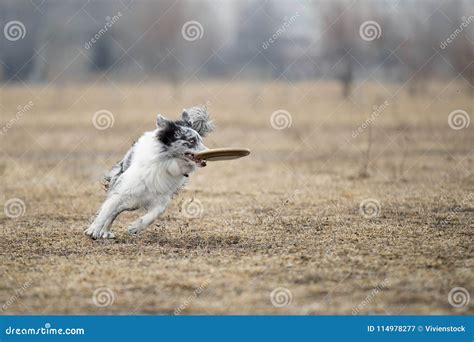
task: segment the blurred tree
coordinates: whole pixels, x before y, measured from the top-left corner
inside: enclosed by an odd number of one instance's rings
[[[449,7],[443,10],[447,12],[451,19],[451,24],[450,31],[456,35],[452,42],[447,46],[448,58],[452,64],[453,69],[455,76],[461,76],[466,81],[468,90],[470,94],[474,94],[474,11],[474,3],[466,1],[459,1],[450,5]]]
[[[109,37],[105,36],[98,40],[97,42],[93,47],[93,55],[92,59],[93,63],[93,69],[97,69],[100,71],[107,71],[113,64],[114,59],[113,58],[111,48],[111,42]]]
[[[246,2],[239,2],[237,12],[237,31],[234,43],[231,47],[233,68],[239,70],[243,67],[253,75],[266,78],[271,76],[272,68],[268,61],[273,59],[272,54],[277,54],[279,50],[271,49],[271,43],[269,48],[264,50],[263,44],[267,42],[276,32],[278,26],[275,17],[274,3],[267,1],[263,2],[253,0]]]
[[[313,1],[312,7],[289,0],[260,1],[254,0],[226,2],[179,0],[140,1],[127,3],[101,0],[90,2],[83,0],[67,2],[16,0],[1,0],[0,5],[0,17],[3,25],[12,20],[18,20],[25,24],[26,35],[18,40],[0,39],[0,78],[27,81],[43,81],[92,77],[97,72],[108,72],[125,79],[134,78],[160,77],[171,81],[177,91],[183,82],[198,78],[237,75],[255,79],[282,78],[282,72],[287,79],[307,79],[321,76],[339,80],[343,97],[349,97],[355,81],[372,78],[382,82],[393,80],[406,83],[413,96],[427,88],[427,81],[461,75],[472,91],[474,84],[474,23],[472,19],[446,48],[440,48],[440,44],[460,29],[460,24],[474,14],[474,2],[470,0],[459,0],[444,3],[440,0],[426,1],[399,0],[384,2],[341,0],[331,2]],[[371,41],[360,39],[359,28],[362,23],[371,19],[381,24],[381,37]],[[123,15],[116,24],[88,49],[84,45],[102,29],[106,18],[116,15],[120,10]],[[190,22],[196,23],[198,38],[189,40],[183,36],[183,26]],[[281,29],[284,20],[298,12],[297,24],[286,32]],[[311,7],[315,15],[307,15]]]
[[[455,69],[455,72],[462,76],[467,83],[467,88],[472,95],[474,95],[474,44],[472,43],[474,39],[470,40],[466,35],[459,38],[456,42],[452,50],[451,56],[451,60],[453,65]]]
[[[2,18],[0,29],[0,67],[4,70],[0,73],[5,80],[15,81],[27,79],[32,70],[36,56],[33,49],[36,45],[37,33],[35,29],[41,23],[41,16],[36,16],[27,2],[14,2],[5,0],[5,2],[0,2],[0,18]]]
[[[404,8],[404,17],[408,19],[405,25],[409,26],[409,35],[398,49],[398,55],[404,63],[404,68],[406,73],[405,78],[408,83],[408,91],[411,96],[415,96],[422,92],[426,92],[426,83],[433,77],[437,59],[436,51],[433,48],[439,44],[439,33],[436,29],[438,13],[429,14],[433,9],[433,4],[429,3],[421,3],[416,5],[417,10],[409,11],[408,7]]]
[[[322,8],[318,2],[316,9],[321,12],[322,18],[322,26],[321,31],[323,32],[322,43],[323,58],[331,64],[331,68],[334,72],[333,76],[341,82],[342,97],[346,98],[350,95],[354,77],[354,61],[351,54],[359,43],[360,39],[354,27],[358,28],[357,19],[358,15],[354,10],[348,11],[347,8],[348,2],[335,2],[328,3]]]

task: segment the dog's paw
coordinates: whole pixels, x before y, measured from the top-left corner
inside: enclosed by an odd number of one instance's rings
[[[115,239],[115,234],[109,231],[107,232],[103,232],[101,236],[100,237],[104,239]]]
[[[113,233],[109,231],[101,231],[95,230],[88,228],[85,232],[86,235],[95,240],[96,239],[114,239],[115,237],[114,233]]]
[[[84,231],[84,234],[92,238],[93,238],[95,230],[90,227]]]
[[[138,234],[142,231],[143,231],[143,227],[141,225],[137,225],[136,224],[129,226],[128,229],[129,234],[133,235],[137,235]]]

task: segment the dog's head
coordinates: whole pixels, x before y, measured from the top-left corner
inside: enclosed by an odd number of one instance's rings
[[[197,164],[197,166],[204,166],[206,165],[205,161],[200,160],[193,155],[208,148],[203,144],[201,135],[194,129],[191,119],[188,113],[184,111],[180,120],[172,121],[167,119],[161,115],[157,115],[157,125],[158,129],[157,136],[163,147],[164,151],[168,157],[181,159],[190,162]]]

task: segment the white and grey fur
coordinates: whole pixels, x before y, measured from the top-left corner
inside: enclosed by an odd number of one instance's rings
[[[206,149],[201,138],[214,130],[214,125],[209,119],[207,108],[203,106],[196,106],[184,110],[180,120],[174,121],[169,120],[160,115],[156,116],[157,129],[153,131],[144,133],[137,142],[133,144],[122,160],[118,162],[104,178],[104,185],[107,191],[107,197],[94,220],[85,233],[92,238],[113,238],[114,236],[110,229],[113,222],[121,212],[145,208],[146,213],[127,228],[130,234],[138,234],[157,219],[167,206],[176,192],[185,184],[186,179],[196,168],[206,166],[205,162],[194,157],[195,153]]]

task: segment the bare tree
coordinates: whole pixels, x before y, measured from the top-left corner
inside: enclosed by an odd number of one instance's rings
[[[467,83],[467,88],[470,94],[474,94],[474,16],[472,10],[474,10],[474,5],[470,2],[471,12],[469,9],[469,2],[458,2],[454,3],[446,10],[452,19],[452,24],[450,30],[455,37],[447,48],[448,56],[452,64],[456,76],[460,75]]]
[[[358,43],[359,38],[355,29],[357,26],[357,14],[354,10],[348,11],[347,8],[350,2],[335,2],[327,4],[323,9],[318,5],[317,11],[321,10],[322,22],[322,26],[321,31],[325,33],[322,39],[323,49],[323,57],[331,64],[329,69],[333,69],[335,74],[333,76],[341,82],[342,96],[347,97],[350,95],[353,82],[355,65],[351,54]]]

